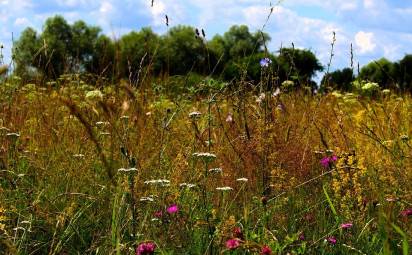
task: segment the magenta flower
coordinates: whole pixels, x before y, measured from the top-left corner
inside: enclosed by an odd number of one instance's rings
[[[265,245],[266,246],[263,246],[260,254],[263,255],[271,255],[272,253],[272,251],[269,246]]]
[[[178,212],[179,210],[178,206],[175,204],[172,205],[167,208],[167,212],[170,214],[174,214]]]
[[[412,208],[411,208],[401,211],[401,215],[405,217],[411,216],[412,214]]]
[[[328,156],[321,159],[320,163],[321,163],[323,167],[327,168],[331,165],[329,164],[336,162],[338,158],[336,157],[338,156],[334,155],[329,157]]]
[[[344,223],[339,226],[343,229],[348,229],[352,227],[354,225],[351,223]]]
[[[336,238],[333,236],[331,236],[326,239],[330,244],[335,245],[337,242]]]
[[[234,239],[230,239],[226,241],[226,246],[229,250],[233,250],[239,247],[240,246],[240,242],[239,239],[235,238]]]
[[[301,233],[298,238],[299,238],[300,241],[304,241],[305,240],[305,236],[304,233]]]
[[[154,254],[154,253],[156,246],[153,242],[143,242],[145,243],[140,243],[136,250],[136,255],[150,255]]]
[[[330,159],[329,157],[325,157],[323,158],[322,158],[320,162],[321,162],[322,166],[326,168],[329,167]]]

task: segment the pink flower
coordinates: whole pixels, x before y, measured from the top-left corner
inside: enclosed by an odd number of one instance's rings
[[[239,247],[240,246],[240,242],[239,239],[235,238],[234,239],[230,239],[226,241],[226,246],[229,250],[233,250]]]
[[[336,157],[338,156],[334,155],[329,157],[328,156],[321,159],[320,163],[321,163],[323,167],[328,168],[330,165],[330,163],[336,162],[338,158]]]
[[[143,242],[145,243],[140,243],[136,250],[136,255],[149,255],[154,254],[154,253],[156,246],[153,242]]]
[[[339,226],[343,229],[348,229],[352,227],[354,225],[351,223],[344,223]]]
[[[405,217],[411,216],[412,214],[412,208],[411,208],[401,211],[401,215]]]
[[[320,162],[322,165],[322,166],[326,168],[329,167],[330,159],[329,157],[325,157],[323,158],[322,158]]]
[[[175,204],[172,205],[167,208],[167,212],[170,214],[174,214],[178,212],[179,210],[178,206]]]
[[[305,236],[304,233],[301,233],[298,238],[299,238],[300,241],[304,241],[305,240]]]
[[[333,236],[331,236],[326,239],[330,244],[335,245],[337,242],[336,238]]]
[[[239,227],[235,227],[233,230],[233,235],[235,238],[242,239],[244,238],[242,231],[243,230]]]
[[[263,246],[260,254],[263,255],[271,255],[272,253],[272,251],[269,246],[265,245],[266,246]]]
[[[164,213],[160,210],[161,211],[157,211],[154,213],[154,217],[159,219],[162,218],[163,214]]]

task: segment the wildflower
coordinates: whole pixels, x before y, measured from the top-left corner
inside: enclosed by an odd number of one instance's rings
[[[246,178],[239,178],[237,179],[236,180],[236,181],[241,182],[248,182],[248,179]]]
[[[401,211],[401,215],[405,217],[410,216],[412,215],[412,208],[411,208]]]
[[[73,157],[78,158],[83,158],[86,156],[83,154],[74,154]]]
[[[229,123],[232,123],[233,122],[233,118],[232,113],[228,113],[228,114],[225,121]]]
[[[195,119],[200,117],[201,115],[201,113],[197,111],[196,111],[189,113],[189,117]]]
[[[298,238],[300,241],[304,241],[305,240],[305,236],[303,232],[301,233],[300,233]]]
[[[333,245],[335,245],[337,242],[336,238],[333,236],[331,236],[327,238],[326,241]]]
[[[187,187],[189,189],[197,186],[194,184],[186,183],[182,183],[178,185],[181,187]]]
[[[239,239],[235,238],[234,239],[230,239],[226,241],[226,246],[229,250],[233,250],[239,247],[240,246],[240,242]]]
[[[144,184],[153,184],[157,185],[155,184],[162,186],[170,186],[170,181],[165,179],[159,179],[157,180],[149,180],[144,182]]]
[[[223,172],[222,168],[213,168],[209,170],[209,172],[214,173],[222,173]]]
[[[224,187],[217,187],[216,190],[223,191],[228,191],[233,190],[233,188],[226,186]]]
[[[156,211],[154,214],[154,217],[159,219],[162,218],[163,214],[163,211],[159,210],[160,211]]]
[[[139,199],[141,200],[139,201],[144,202],[152,202],[155,200],[151,197],[143,197]]]
[[[244,238],[244,236],[241,228],[239,227],[235,227],[233,230],[233,236],[236,238],[243,240]]]
[[[351,223],[344,223],[339,226],[343,229],[348,229],[352,227],[354,225]]]
[[[7,133],[6,135],[7,137],[16,138],[20,137],[20,134],[18,133]]]
[[[172,205],[167,208],[167,212],[170,214],[174,214],[178,212],[179,210],[178,206],[175,204]]]
[[[216,159],[216,155],[211,153],[205,152],[196,152],[192,154],[193,156],[198,158],[201,159],[206,162],[210,162]]]
[[[154,254],[154,253],[156,246],[153,242],[146,242],[139,244],[139,245],[136,250],[136,255],[149,255]]]
[[[269,67],[269,66],[272,62],[272,60],[266,57],[266,58],[261,59],[259,63],[260,63],[260,66],[264,68]]]
[[[333,163],[336,162],[338,158],[336,157],[338,156],[334,155],[332,156],[328,156],[321,159],[320,163],[321,163],[323,167],[328,168],[332,162]]]
[[[323,158],[322,158],[320,162],[321,162],[322,166],[326,168],[329,167],[330,159],[329,157],[325,157]]]
[[[276,88],[276,89],[272,95],[274,97],[276,97],[280,95],[281,93],[280,88]]]
[[[260,254],[263,255],[268,255],[272,254],[272,251],[269,246],[265,245],[266,246],[263,246]]]
[[[259,103],[260,103],[265,100],[266,96],[265,93],[261,93],[257,99],[256,102]]]
[[[125,173],[129,172],[133,172],[137,171],[137,168],[121,168],[117,170],[119,171],[117,172],[125,172]]]

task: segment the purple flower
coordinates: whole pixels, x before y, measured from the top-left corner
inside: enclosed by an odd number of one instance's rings
[[[178,206],[175,204],[172,205],[167,208],[167,212],[170,214],[174,214],[178,212],[179,210]]]
[[[333,245],[335,245],[337,242],[336,238],[333,236],[331,236],[327,238],[326,241]]]
[[[140,243],[136,250],[136,255],[149,255],[154,254],[154,253],[156,246],[153,242],[143,242],[145,243]]]
[[[336,157],[338,156],[334,155],[332,156],[328,156],[321,159],[320,163],[321,163],[323,167],[327,168],[329,167],[331,163],[336,162],[338,158]]]
[[[272,251],[269,246],[265,245],[266,246],[263,246],[260,254],[263,255],[271,255],[272,253]]]
[[[300,241],[304,241],[305,240],[305,236],[304,233],[301,233],[298,238],[299,238]]]
[[[235,238],[234,239],[230,239],[226,241],[226,246],[229,250],[233,250],[239,247],[240,246],[240,242],[239,239]]]
[[[261,67],[265,68],[269,66],[272,62],[272,60],[268,58],[264,58],[260,60],[260,63]]]
[[[412,214],[412,208],[411,208],[401,211],[401,215],[405,217],[411,216]]]
[[[348,229],[352,227],[354,225],[351,223],[344,223],[339,226],[343,229]]]
[[[325,157],[323,158],[322,158],[320,162],[321,162],[322,166],[326,168],[329,167],[330,158],[329,157]]]

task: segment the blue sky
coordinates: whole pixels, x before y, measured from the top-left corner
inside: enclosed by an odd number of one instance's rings
[[[328,63],[332,33],[336,31],[335,55],[332,64],[333,69],[350,66],[350,43],[354,45],[355,61],[362,65],[384,56],[393,61],[398,60],[408,53],[412,53],[412,0],[284,0],[277,6],[276,1],[254,0],[156,0],[151,8],[151,0],[5,0],[0,0],[0,43],[4,45],[5,60],[9,62],[12,34],[16,39],[25,27],[30,26],[40,31],[46,18],[58,14],[63,15],[70,23],[82,19],[91,24],[100,26],[106,34],[118,38],[124,33],[149,26],[159,33],[165,33],[164,14],[170,16],[170,25],[184,24],[204,28],[209,39],[216,33],[222,34],[233,24],[247,24],[253,31],[262,27],[270,10],[270,5],[275,5],[274,11],[264,30],[273,38],[268,47],[275,52],[281,45],[290,46],[292,42],[299,48],[307,48],[314,51],[324,66]]]

